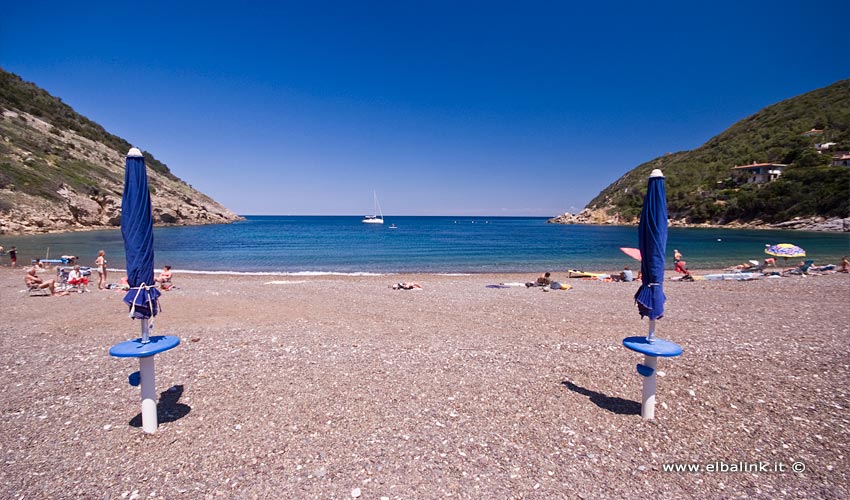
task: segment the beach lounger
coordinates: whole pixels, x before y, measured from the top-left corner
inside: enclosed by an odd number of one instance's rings
[[[49,296],[50,292],[48,288],[42,288],[38,285],[32,285],[28,287],[27,294],[28,297],[45,296]]]
[[[812,260],[806,260],[803,265],[799,266],[795,268],[785,270],[781,273],[784,275],[807,275],[814,261]]]

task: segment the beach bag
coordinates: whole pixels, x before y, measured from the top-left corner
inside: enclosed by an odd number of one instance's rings
[[[562,287],[562,285],[558,282],[552,282],[550,286],[552,290],[553,289],[561,289]]]

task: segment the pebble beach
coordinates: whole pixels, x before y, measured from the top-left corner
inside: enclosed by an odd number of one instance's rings
[[[139,389],[127,383],[138,362],[109,356],[110,346],[139,336],[139,322],[128,319],[122,293],[105,289],[54,297],[28,297],[23,282],[24,269],[0,268],[0,367],[5,388],[0,396],[1,498],[96,499],[201,498],[267,499],[596,498],[849,498],[850,388],[850,276],[843,274],[737,281],[665,282],[666,316],[658,321],[658,336],[680,344],[682,356],[660,360],[655,420],[640,417],[641,379],[634,367],[643,357],[622,347],[623,338],[647,333],[632,299],[639,285],[567,278],[565,271],[552,273],[571,290],[487,286],[532,281],[536,274],[335,276],[174,275],[175,289],[164,292],[153,335],[178,335],[181,345],[156,357],[159,427],[154,435],[142,432]],[[418,281],[422,290],[393,290],[390,285],[402,281]]]

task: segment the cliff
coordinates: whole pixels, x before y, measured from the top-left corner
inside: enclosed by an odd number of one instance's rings
[[[101,126],[78,114],[58,98],[10,73],[0,69],[0,234],[19,234],[119,227],[124,173],[124,158],[131,145],[126,141],[105,131]],[[145,151],[154,217],[157,225],[185,225],[227,223],[240,220],[239,216],[173,175],[169,168]]]

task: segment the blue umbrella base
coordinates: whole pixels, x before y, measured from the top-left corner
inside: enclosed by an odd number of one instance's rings
[[[117,357],[134,357],[139,358],[152,356],[171,349],[179,345],[180,341],[178,337],[174,336],[151,336],[148,343],[142,343],[142,338],[122,342],[111,347],[109,351],[110,355]]]
[[[623,339],[623,345],[629,349],[646,355],[660,357],[672,357],[679,356],[683,352],[681,346],[673,342],[658,338],[654,338],[653,342],[649,342],[645,336],[636,336]]]

